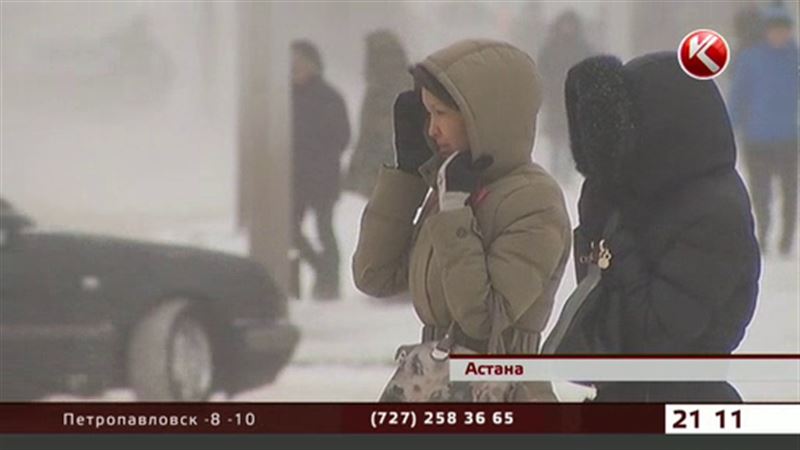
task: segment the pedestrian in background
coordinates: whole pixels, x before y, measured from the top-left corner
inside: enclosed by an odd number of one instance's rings
[[[579,15],[574,10],[567,10],[558,16],[549,27],[547,36],[539,52],[538,61],[542,77],[543,94],[542,115],[542,131],[548,140],[546,149],[549,156],[549,169],[552,175],[563,184],[571,182],[577,176],[569,150],[566,114],[564,104],[564,88],[567,72],[573,65],[591,55],[593,51],[584,34],[583,25]]]
[[[770,209],[773,199],[773,180],[779,181],[782,198],[782,228],[779,241],[779,252],[786,257],[790,254],[797,229],[798,131],[798,48],[793,35],[793,21],[787,10],[780,5],[773,5],[763,11],[764,38],[761,42],[746,49],[734,60],[732,84],[730,94],[730,111],[743,152],[757,221],[759,242],[764,253],[768,250],[769,231],[771,226]]]
[[[292,44],[292,65],[291,69],[293,120],[293,183],[294,203],[293,222],[294,242],[291,293],[294,297],[300,297],[299,266],[301,260],[308,262],[316,274],[312,295],[319,300],[339,299],[339,250],[333,227],[333,209],[340,195],[340,158],[350,139],[350,128],[345,104],[340,94],[323,78],[323,64],[318,50],[310,41],[300,40]],[[318,235],[322,248],[318,253],[302,233],[302,221],[309,210],[314,212]]]
[[[367,35],[366,40],[365,76],[366,82],[366,90],[361,107],[359,133],[343,184],[345,189],[367,198],[371,195],[380,167],[393,163],[394,155],[392,144],[393,135],[392,116],[392,106],[397,95],[411,87],[411,78],[407,71],[409,63],[404,48],[395,34],[387,30],[378,30]]]

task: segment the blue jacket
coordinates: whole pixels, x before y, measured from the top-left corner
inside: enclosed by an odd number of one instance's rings
[[[729,107],[732,120],[745,142],[764,143],[772,143],[798,140],[798,49],[793,41],[787,47],[776,49],[764,43],[745,49],[735,60]]]

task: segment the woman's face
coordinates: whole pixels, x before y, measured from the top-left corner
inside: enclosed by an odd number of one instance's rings
[[[430,115],[430,122],[427,130],[428,134],[436,143],[439,154],[444,157],[457,152],[469,150],[469,145],[465,123],[463,117],[459,111],[448,106],[443,102],[432,94],[426,89],[422,87],[422,100],[425,107]]]

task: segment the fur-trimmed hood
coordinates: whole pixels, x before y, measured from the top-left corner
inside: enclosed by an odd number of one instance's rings
[[[710,172],[727,168],[733,170],[735,162],[735,146],[732,130],[724,102],[714,82],[694,80],[680,69],[675,52],[660,52],[639,57],[624,65],[616,57],[604,55],[588,58],[570,69],[565,86],[565,96],[572,152],[577,168],[585,177],[597,180],[612,194],[645,198],[663,193]]]

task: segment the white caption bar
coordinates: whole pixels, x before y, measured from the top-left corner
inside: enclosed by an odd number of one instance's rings
[[[800,358],[780,358],[774,359],[754,358],[750,359],[738,357],[734,359],[662,358],[599,358],[499,358],[495,359],[479,358],[450,359],[450,380],[455,381],[717,381],[780,382],[800,382]]]
[[[800,434],[800,404],[740,404],[736,405],[728,404],[712,405],[706,404],[700,405],[694,404],[674,405],[667,404],[665,408],[665,434]]]

